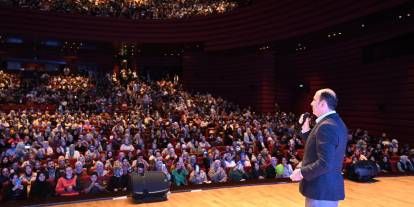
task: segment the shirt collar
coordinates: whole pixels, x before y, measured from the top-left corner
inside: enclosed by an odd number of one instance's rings
[[[336,111],[332,110],[334,111],[330,111],[324,114],[316,119],[316,123],[318,123],[324,118],[329,115],[336,113]]]

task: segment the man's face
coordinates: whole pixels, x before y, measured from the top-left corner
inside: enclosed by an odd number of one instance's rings
[[[55,167],[55,163],[53,162],[48,162],[48,168],[54,168]]]
[[[311,102],[312,110],[313,114],[318,117],[323,114],[321,114],[321,110],[320,93],[318,92],[316,92],[313,98],[313,101]]]
[[[69,178],[73,177],[72,176],[72,172],[73,174],[72,168],[67,168],[65,172],[66,172],[66,176]]]

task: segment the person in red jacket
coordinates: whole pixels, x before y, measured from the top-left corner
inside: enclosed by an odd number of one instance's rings
[[[58,195],[65,196],[72,196],[79,195],[79,192],[76,190],[78,189],[75,175],[73,175],[73,171],[71,167],[66,167],[65,172],[65,176],[59,178],[56,187],[56,192]]]

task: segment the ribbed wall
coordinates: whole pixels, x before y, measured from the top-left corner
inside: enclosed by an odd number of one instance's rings
[[[274,76],[274,53],[270,51],[263,52],[255,51],[231,53],[224,54],[222,53],[191,53],[183,55],[183,81],[186,88],[194,91],[209,92],[215,95],[226,98],[236,103],[239,103],[245,106],[252,106],[259,111],[271,111],[273,106],[275,93]]]
[[[2,35],[18,35],[43,38],[74,39],[111,42],[122,41],[130,41],[138,43],[171,43],[204,42],[207,50],[219,50],[260,44],[272,41],[285,39],[289,37],[305,34],[348,21],[352,19],[399,5],[409,1],[407,0],[379,1],[375,0],[355,1],[286,1],[260,0],[251,6],[220,15],[216,15],[180,20],[165,20],[161,21],[141,20],[131,20],[101,17],[95,17],[72,14],[33,11],[4,8],[0,8],[0,26]]]
[[[316,90],[327,87],[334,89],[339,97],[338,111],[346,122],[349,128],[359,128],[368,129],[373,135],[378,135],[382,132],[386,132],[393,138],[397,138],[405,143],[409,142],[414,143],[412,138],[414,131],[414,55],[409,55],[381,60],[371,63],[364,63],[363,56],[363,47],[386,40],[395,36],[397,32],[390,33],[384,29],[382,32],[377,32],[362,37],[317,49],[312,49],[304,54],[296,55],[290,55],[283,59],[287,70],[294,70],[296,80],[304,80],[310,86],[310,92],[295,93],[292,98],[295,112],[311,111],[309,104]],[[404,33],[412,29],[407,27]]]

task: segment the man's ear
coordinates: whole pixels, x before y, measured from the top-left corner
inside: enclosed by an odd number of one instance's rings
[[[319,104],[323,107],[327,106],[327,102],[325,100],[321,100],[320,99]]]

